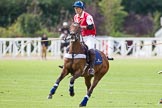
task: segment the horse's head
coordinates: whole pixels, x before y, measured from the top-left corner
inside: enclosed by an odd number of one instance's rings
[[[80,40],[80,27],[79,23],[73,22],[70,27],[70,39],[72,42],[76,42],[76,41]]]

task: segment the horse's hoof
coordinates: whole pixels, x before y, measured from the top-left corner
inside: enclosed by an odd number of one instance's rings
[[[75,94],[76,93],[70,93],[70,95],[72,98]]]
[[[79,107],[85,107],[87,105],[84,105],[80,104]]]
[[[48,95],[47,99],[52,99],[52,95],[50,93],[49,96]]]
[[[87,105],[88,97],[86,95],[80,104],[79,107],[83,107]]]

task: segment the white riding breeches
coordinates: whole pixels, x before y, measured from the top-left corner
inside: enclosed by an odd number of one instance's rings
[[[84,42],[88,47],[90,49],[94,49],[95,47],[95,45],[96,41],[95,43],[96,40],[94,35],[91,35],[87,36],[81,37],[81,42],[83,42],[84,40]]]

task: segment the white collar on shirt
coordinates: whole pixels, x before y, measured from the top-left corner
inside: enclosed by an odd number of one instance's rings
[[[85,13],[83,10],[81,16],[80,17],[78,13],[77,16],[78,17],[83,18],[84,17],[84,13]]]

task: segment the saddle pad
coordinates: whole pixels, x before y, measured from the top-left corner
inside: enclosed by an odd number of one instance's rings
[[[95,65],[103,64],[102,63],[102,59],[101,55],[98,50],[95,50],[95,54],[96,56],[95,61]]]

